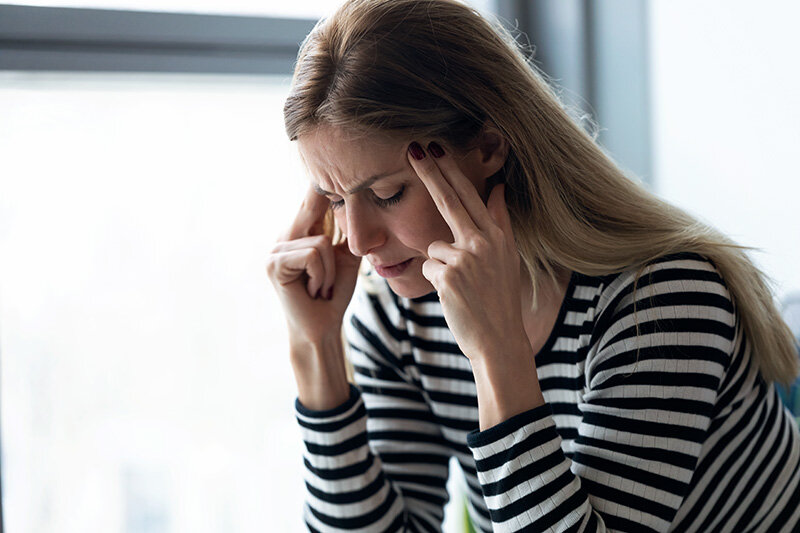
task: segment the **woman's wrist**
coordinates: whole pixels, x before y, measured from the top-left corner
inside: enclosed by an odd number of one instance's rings
[[[315,342],[306,342],[290,343],[290,356],[298,389],[298,398],[301,404],[310,410],[327,410],[342,404],[349,398],[350,390],[344,358],[344,348],[342,343],[341,334],[324,337],[325,338]]]
[[[544,399],[539,383],[533,353],[529,345],[523,345],[518,352],[503,355],[511,355],[511,357],[481,358],[471,362],[476,383],[479,412],[479,429],[483,431],[521,413],[544,404]]]

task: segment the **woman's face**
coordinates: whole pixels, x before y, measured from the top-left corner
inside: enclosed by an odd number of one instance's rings
[[[434,288],[422,274],[422,264],[427,258],[427,248],[435,239],[453,243],[452,232],[440,214],[426,187],[410,165],[407,154],[408,142],[393,142],[349,135],[342,130],[327,126],[321,126],[313,132],[298,138],[299,151],[317,191],[329,199],[338,225],[346,236],[350,251],[356,256],[365,257],[373,266],[386,267],[410,261],[401,274],[388,278],[389,285],[397,295],[414,298],[433,292]],[[480,150],[473,151],[456,156],[462,171],[476,186],[482,196],[485,179],[481,178]],[[428,140],[418,139],[421,145],[426,148]]]

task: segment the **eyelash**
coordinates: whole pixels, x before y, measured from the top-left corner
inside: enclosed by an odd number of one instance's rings
[[[389,198],[385,199],[373,195],[376,203],[379,207],[384,208],[388,207],[395,204],[399,202],[405,190],[405,186],[402,186],[399,192],[393,196]],[[344,205],[344,200],[340,200],[336,201],[330,201],[331,209],[338,209]]]

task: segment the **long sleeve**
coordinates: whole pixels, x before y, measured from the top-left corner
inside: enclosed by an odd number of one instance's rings
[[[573,327],[581,329],[581,337],[590,336],[583,370],[584,378],[577,402],[581,418],[576,435],[565,447],[549,404],[524,412],[483,431],[472,431],[466,438],[474,457],[484,497],[496,531],[670,531],[678,510],[689,493],[706,442],[722,380],[729,366],[738,329],[731,297],[714,267],[708,262],[694,262],[692,268],[683,268],[664,260],[646,267],[634,290],[634,276],[629,273],[614,277],[597,297],[598,315]]]
[[[348,356],[354,367],[356,385],[351,384],[350,399],[342,405],[327,411],[310,411],[296,401],[296,414],[304,444],[305,482],[307,489],[304,519],[310,531],[328,532],[358,530],[366,532],[423,531],[440,531],[448,495],[446,489],[450,452],[419,386],[404,370],[402,355],[408,351],[406,332],[399,314],[393,315],[389,305],[384,309],[378,296],[364,291],[360,280],[346,318],[344,330],[348,343]]]

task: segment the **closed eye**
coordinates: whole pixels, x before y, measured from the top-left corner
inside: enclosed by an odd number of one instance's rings
[[[403,194],[405,189],[405,185],[403,185],[398,193],[389,198],[384,199],[384,198],[379,197],[373,193],[373,201],[380,207],[385,208],[395,204],[399,202]],[[339,200],[335,201],[331,200],[330,203],[331,209],[338,209],[344,205],[344,200]]]

